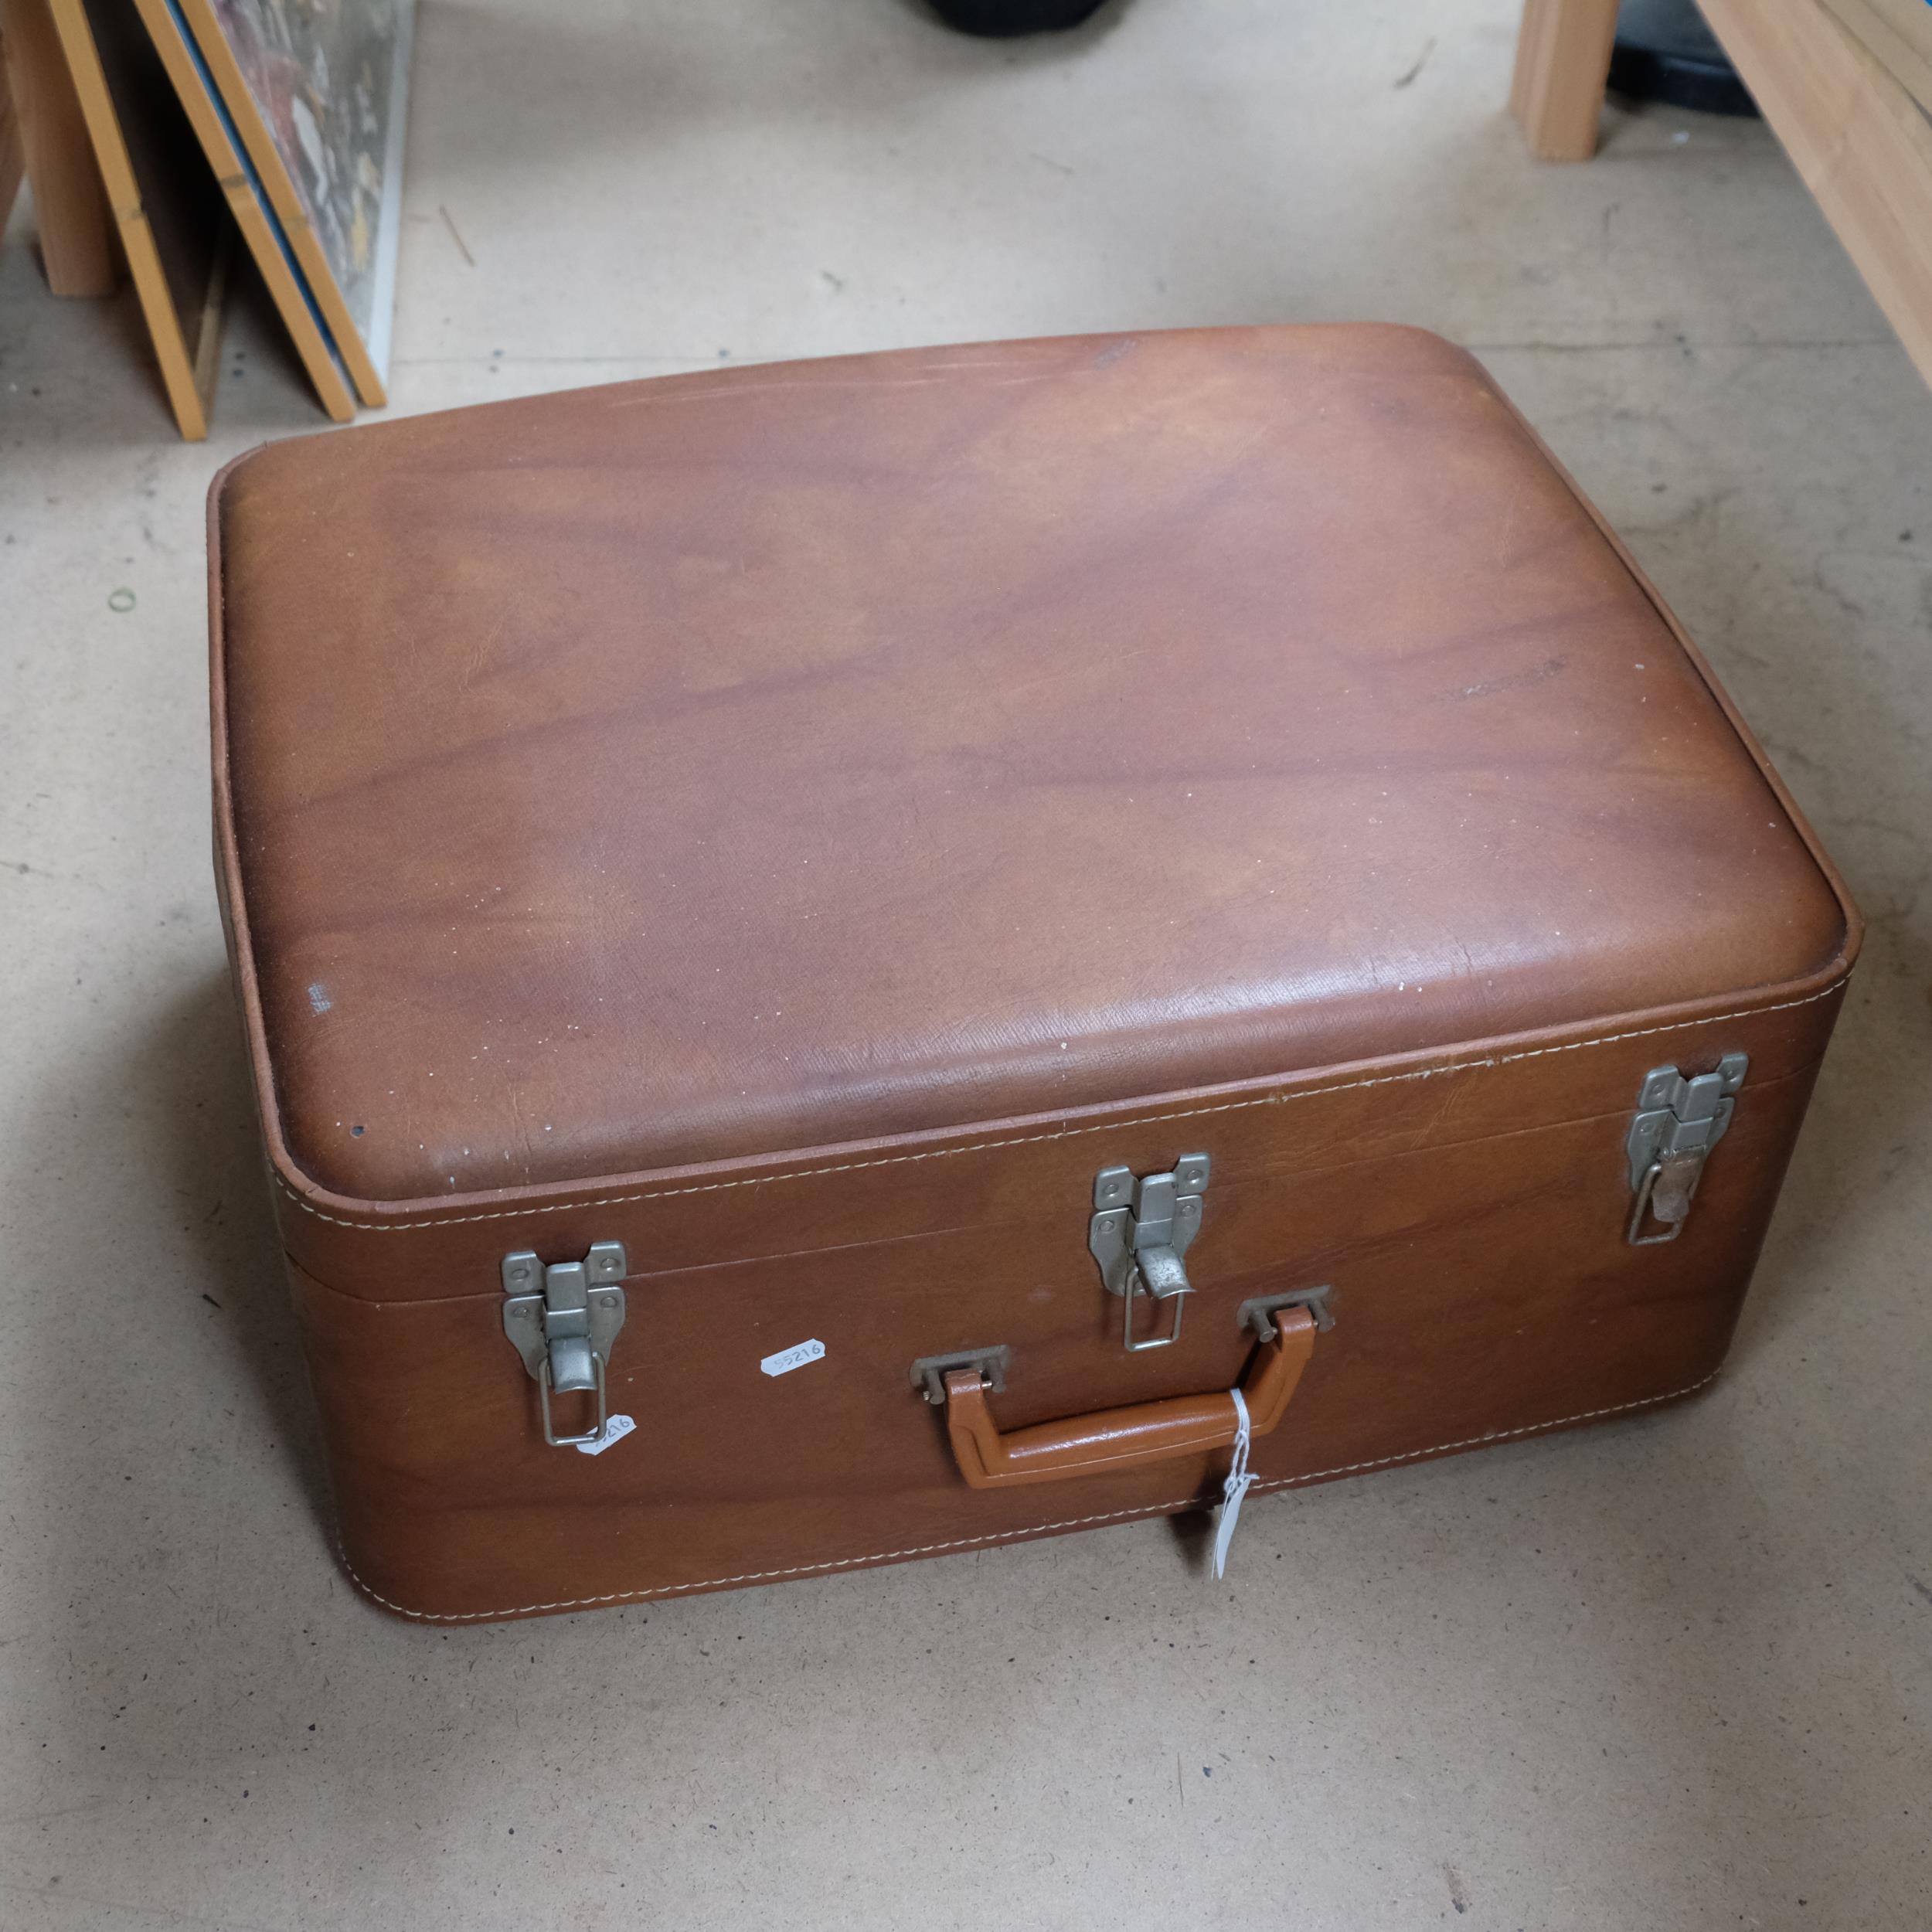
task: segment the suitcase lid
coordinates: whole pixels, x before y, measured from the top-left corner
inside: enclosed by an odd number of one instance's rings
[[[1360,326],[1208,331],[913,351],[657,379],[495,405],[273,445],[225,470],[211,497],[217,834],[272,1151],[291,1179],[342,1198],[386,1202],[558,1182],[1029,1115],[1630,1013],[1800,980],[1847,954],[1851,915],[1791,807],[1634,569],[1471,357],[1420,331]]]

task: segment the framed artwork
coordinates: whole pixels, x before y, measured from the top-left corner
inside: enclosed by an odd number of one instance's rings
[[[176,0],[361,401],[372,406],[385,402],[401,221],[401,178],[414,0]]]
[[[222,307],[233,233],[219,188],[196,157],[194,137],[151,46],[127,10],[109,0],[52,0],[51,13],[117,229],[168,403],[182,437],[197,441],[207,435],[209,406],[218,368]]]
[[[258,172],[253,165],[182,11],[180,0],[135,0],[145,25],[180,101],[324,410],[332,420],[345,423],[353,416],[355,399],[335,342]]]

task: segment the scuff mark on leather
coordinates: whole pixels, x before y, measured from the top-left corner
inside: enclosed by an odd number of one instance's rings
[[[1556,655],[1533,667],[1504,677],[1446,690],[1436,695],[1440,698],[1461,701],[1481,698],[1506,692],[1527,689],[1561,675],[1566,668],[1566,659]]]

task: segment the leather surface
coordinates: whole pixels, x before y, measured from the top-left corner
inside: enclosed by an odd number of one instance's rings
[[[230,895],[273,1154],[291,1196],[325,1204],[454,1199],[1036,1116],[1706,1002],[1741,1002],[1841,968],[1853,944],[1845,911],[1783,797],[1624,557],[1470,357],[1411,330],[1324,327],[1084,339],[899,353],[619,386],[277,444],[226,472],[215,498],[217,775]]]

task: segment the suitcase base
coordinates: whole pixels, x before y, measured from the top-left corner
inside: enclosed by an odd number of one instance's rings
[[[649,1216],[689,1199],[689,1177],[645,1177],[566,1218],[628,1247],[628,1319],[611,1355],[610,1407],[635,1426],[594,1456],[544,1445],[536,1389],[504,1334],[502,1293],[372,1303],[291,1270],[337,1488],[345,1566],[371,1600],[416,1621],[485,1621],[829,1573],[1209,1505],[1219,1497],[1229,1437],[1143,1464],[976,1488],[938,1408],[916,1386],[921,1359],[1005,1352],[1001,1386],[983,1402],[1005,1437],[1150,1404],[1185,1409],[1254,1376],[1263,1353],[1248,1309],[1325,1289],[1306,1368],[1278,1420],[1252,1443],[1257,1492],[1285,1489],[1610,1418],[1684,1398],[1713,1379],[1729,1342],[1844,982],[1753,1012],[1590,1039],[1497,1044],[1456,1065],[1389,1063],[1267,1087],[1179,1097],[1147,1117],[1006,1124],[946,1143],[885,1145],[758,1182],[804,1193],[869,1162],[993,1218],[917,1236],[641,1272],[634,1261],[655,1247]],[[1133,1354],[1086,1240],[1085,1199],[1099,1168],[1172,1162],[1176,1131],[1206,1147],[1212,1164],[1182,1338],[1171,1348]],[[1751,1066],[1676,1239],[1634,1243],[1627,1146],[1646,1076],[1665,1053],[1693,1069],[1742,1051]],[[959,1287],[989,1254],[1016,1257],[970,1294]],[[1583,1112],[1526,1128],[1568,1101]]]

